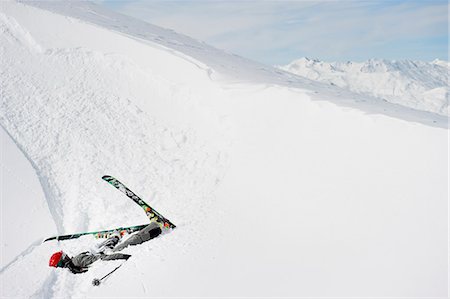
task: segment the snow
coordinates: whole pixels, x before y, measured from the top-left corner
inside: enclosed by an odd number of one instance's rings
[[[345,63],[339,62],[330,63],[304,57],[279,68],[300,76],[317,81],[336,85],[351,91],[380,98],[390,102],[420,110],[428,111],[446,116],[450,116],[449,103],[449,74],[450,68],[448,62],[437,59],[432,62],[414,61],[407,60],[397,61],[392,61],[377,59],[371,59],[367,61],[358,63],[349,61]]]
[[[87,2],[0,2],[1,103],[0,116],[2,143],[2,267],[0,271],[1,297],[51,298],[72,297],[194,297],[417,296],[447,296],[448,181],[448,118],[433,112],[407,108],[327,84],[316,82],[218,50],[185,36],[111,12]],[[54,234],[141,224],[148,221],[140,208],[100,178],[107,173],[117,178],[178,226],[174,231],[150,242],[123,250],[133,256],[99,287],[92,287],[91,281],[115,268],[121,262],[97,262],[86,274],[74,275],[65,270],[48,267],[48,259],[54,251],[63,250],[73,255],[91,248],[96,241],[90,236],[63,242],[38,242]],[[30,207],[31,213],[23,213],[23,205]]]
[[[49,231],[49,233],[56,233],[54,221],[48,211],[47,203],[38,179],[32,166],[14,142],[2,128],[0,128],[0,142],[1,146],[0,157],[0,164],[1,170],[0,174],[1,196],[1,241],[1,269],[13,262],[15,257],[20,256],[18,253],[28,251],[41,243],[42,231]],[[9,233],[12,223],[14,234]],[[31,223],[35,229],[30,230]],[[25,211],[33,211],[33,213],[28,213]],[[26,236],[26,238],[22,237],[17,236]]]

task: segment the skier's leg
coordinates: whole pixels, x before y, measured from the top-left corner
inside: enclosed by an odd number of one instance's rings
[[[116,232],[118,233],[115,233],[107,239],[101,243],[96,246],[96,252],[99,253],[103,252],[107,249],[113,249],[117,244],[119,241],[121,237],[120,233]]]
[[[114,251],[119,251],[131,245],[137,245],[152,239],[156,237],[161,234],[162,231],[159,224],[154,222],[152,222],[146,227],[120,244],[116,246],[113,250]]]

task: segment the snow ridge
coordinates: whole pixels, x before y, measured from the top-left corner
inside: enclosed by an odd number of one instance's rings
[[[250,83],[263,84],[267,86],[277,85],[312,91],[311,99],[330,101],[342,106],[347,106],[360,109],[366,112],[376,114],[380,113],[411,121],[415,121],[434,126],[448,127],[448,106],[442,107],[441,103],[434,100],[436,96],[441,99],[449,92],[438,89],[423,95],[432,104],[420,105],[415,99],[411,100],[412,104],[406,106],[401,102],[378,97],[368,93],[361,94],[328,82],[323,82],[296,75],[282,69],[262,64],[216,48],[187,36],[111,11],[107,10],[100,6],[87,2],[73,3],[69,2],[33,1],[22,1],[28,5],[66,16],[76,21],[84,22],[110,30],[171,53],[197,66],[209,77],[214,80],[229,83]],[[435,111],[443,111],[438,115]],[[335,99],[337,94],[339,99]]]
[[[380,98],[390,102],[417,109],[449,116],[449,74],[450,68],[448,62],[437,60],[432,62],[414,61],[409,60],[393,61],[382,59],[373,59],[363,62],[334,62],[330,63],[304,57],[279,68],[309,79],[335,85],[355,92]]]

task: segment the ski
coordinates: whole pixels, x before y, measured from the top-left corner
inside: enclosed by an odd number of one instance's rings
[[[131,199],[143,209],[150,220],[150,222],[155,221],[161,224],[164,228],[168,229],[172,229],[176,227],[176,226],[150,206],[145,202],[138,196],[117,179],[108,175],[106,175],[101,178],[129,197]]]
[[[94,235],[96,239],[97,238],[107,238],[112,234],[117,231],[122,235],[126,234],[130,234],[134,232],[139,231],[149,225],[147,224],[141,224],[143,225],[139,225],[127,227],[121,227],[113,229],[99,231],[87,232],[75,233],[73,234],[61,235],[48,238],[43,241],[44,242],[52,240],[58,240],[58,241],[78,238],[85,235]]]

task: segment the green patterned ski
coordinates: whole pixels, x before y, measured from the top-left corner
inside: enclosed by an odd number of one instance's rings
[[[150,222],[154,221],[160,223],[163,228],[168,229],[172,229],[176,227],[176,226],[150,206],[146,203],[139,197],[122,183],[114,177],[106,175],[101,178],[116,188],[123,193],[137,204],[143,209],[147,216],[150,220]]]
[[[97,238],[107,238],[115,232],[117,232],[117,231],[122,235],[126,234],[130,234],[134,232],[139,231],[147,226],[148,226],[148,222],[147,224],[137,225],[138,226],[122,227],[112,229],[100,231],[88,232],[77,233],[57,236],[51,237],[44,240],[44,242],[52,240],[58,240],[58,241],[78,238],[85,235],[93,235]]]

